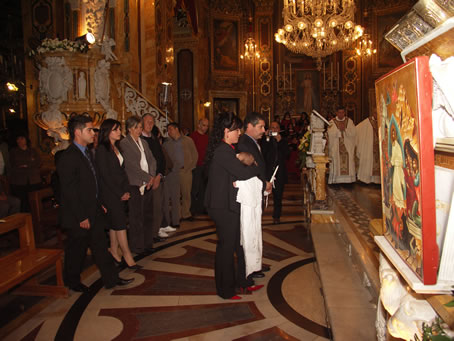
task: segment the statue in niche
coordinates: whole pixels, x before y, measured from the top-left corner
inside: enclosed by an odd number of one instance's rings
[[[81,99],[86,99],[86,86],[87,84],[84,71],[79,73],[78,84],[78,98]]]
[[[102,105],[106,112],[107,118],[117,119],[118,113],[110,106],[110,63],[105,60],[100,60],[94,74],[95,87],[95,91],[96,101]]]

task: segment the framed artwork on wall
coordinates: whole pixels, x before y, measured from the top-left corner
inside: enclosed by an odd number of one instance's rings
[[[213,109],[214,115],[217,115],[224,112],[232,112],[237,115],[238,115],[239,109],[239,98],[214,98],[213,103]]]
[[[402,59],[399,51],[384,38],[385,34],[394,26],[398,20],[402,18],[408,9],[406,5],[397,7],[375,11],[373,17],[373,29],[374,41],[377,45],[377,52],[373,57],[372,61],[373,71],[374,74],[382,74],[389,71],[402,64]]]
[[[432,128],[432,77],[429,70],[428,56],[416,58],[404,64],[378,79],[375,83],[379,135],[383,220],[384,236],[410,268],[414,271],[425,285],[436,284],[439,256],[436,235],[434,159]]]
[[[227,16],[215,17],[212,20],[211,52],[212,60],[211,58],[212,70],[214,72],[231,74],[240,72],[240,42],[239,44],[240,31],[239,18]]]

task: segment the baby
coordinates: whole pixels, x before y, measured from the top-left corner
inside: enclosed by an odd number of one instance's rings
[[[254,158],[251,153],[245,152],[241,152],[237,154],[236,153],[236,157],[245,165],[248,166],[254,165],[253,164],[257,165],[257,164]]]

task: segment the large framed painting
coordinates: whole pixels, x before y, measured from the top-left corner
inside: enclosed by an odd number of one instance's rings
[[[213,111],[215,115],[217,115],[224,112],[231,112],[237,115],[238,115],[239,111],[239,98],[214,98],[213,102]]]
[[[240,32],[239,18],[227,16],[223,16],[221,17],[214,17],[212,20],[212,38],[211,36],[212,56],[211,62],[213,72],[224,73],[240,73],[240,46],[239,42]]]
[[[404,64],[378,79],[375,83],[379,136],[384,236],[408,265],[418,276],[425,285],[436,284],[439,255],[436,237],[434,160],[432,129],[432,77],[429,70],[428,56],[416,58]]]
[[[402,59],[399,51],[386,40],[385,37],[386,33],[405,15],[405,13],[409,8],[400,6],[394,8],[384,9],[375,11],[373,17],[373,31],[374,41],[377,45],[377,53],[372,58],[373,74],[382,74],[389,71],[402,64]]]
[[[306,112],[310,115],[313,109],[320,112],[320,96],[321,92],[320,85],[320,81],[321,73],[316,70],[301,70],[297,69],[295,73],[296,83],[295,85],[296,89],[296,113]]]

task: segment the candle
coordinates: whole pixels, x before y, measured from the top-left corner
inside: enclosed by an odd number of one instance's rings
[[[330,78],[331,84],[330,88],[332,91],[333,87],[333,65],[331,61],[330,63]]]
[[[285,83],[286,79],[285,68],[285,61],[283,64],[283,84],[284,92],[286,88]]]
[[[323,81],[323,90],[325,90],[325,65],[324,61],[322,65],[323,69],[322,67]]]
[[[279,66],[277,63],[276,67],[277,65],[276,70],[276,82],[277,86],[276,84],[278,91],[279,89]]]
[[[337,90],[339,90],[339,85],[340,81],[339,74],[339,62],[337,62]]]
[[[289,67],[290,71],[290,89],[292,89],[292,66],[291,62]]]

